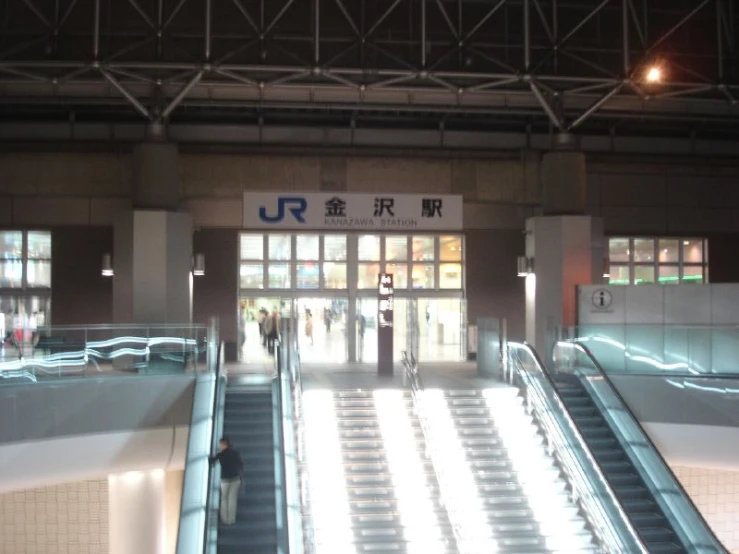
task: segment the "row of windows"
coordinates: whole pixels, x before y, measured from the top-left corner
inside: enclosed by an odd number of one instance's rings
[[[242,233],[240,244],[240,288],[245,289],[349,289],[349,264],[356,268],[355,286],[359,289],[376,289],[379,273],[393,273],[395,289],[463,289],[463,241],[460,235],[421,235],[417,236],[395,235],[361,235],[353,236],[334,234],[325,235],[311,234],[263,234]]]
[[[49,288],[51,284],[51,233],[47,231],[29,231],[9,230],[0,232],[0,288]]]
[[[707,240],[699,238],[666,238],[614,237],[609,239],[610,284],[653,284],[708,283],[708,261]]]

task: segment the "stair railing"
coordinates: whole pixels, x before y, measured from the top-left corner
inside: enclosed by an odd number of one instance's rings
[[[432,463],[433,470],[440,487],[441,500],[447,512],[457,544],[461,544],[461,516],[455,512],[454,503],[446,501],[444,492],[445,488],[442,484],[446,482],[446,471],[432,460],[440,459],[440,456],[432,454],[438,449],[424,404],[425,387],[415,356],[410,352],[402,351],[402,360],[404,368],[403,383],[410,388],[414,411],[418,417],[421,427],[426,447],[426,456]]]
[[[507,346],[509,371],[515,385],[523,391],[526,408],[533,416],[545,435],[549,452],[554,455],[570,486],[573,499],[583,513],[602,550],[611,554],[621,554],[626,552],[633,554],[648,552],[642,543],[605,477],[604,473],[587,446],[566,406],[561,400],[554,384],[538,356],[531,346],[525,343],[508,342]]]
[[[552,353],[555,371],[576,376],[595,403],[627,455],[641,475],[658,505],[670,521],[675,532],[688,552],[706,554],[726,553],[727,549],[722,545],[660,453],[607,374],[587,347],[578,342],[560,341],[555,344]]]

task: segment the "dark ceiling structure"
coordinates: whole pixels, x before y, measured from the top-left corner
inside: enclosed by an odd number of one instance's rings
[[[430,128],[577,133],[739,139],[739,68],[737,64],[738,3],[733,0],[0,0],[0,124],[74,119],[78,121],[248,123],[265,121],[288,125],[353,125],[388,128]],[[661,74],[652,83],[647,75],[656,68]]]

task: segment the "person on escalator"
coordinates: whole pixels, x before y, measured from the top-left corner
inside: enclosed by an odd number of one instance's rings
[[[227,437],[222,437],[219,442],[219,453],[211,458],[211,463],[219,462],[221,466],[221,475],[220,516],[221,522],[225,525],[231,525],[235,523],[236,519],[238,497],[242,479],[243,467],[243,462],[239,453],[232,445],[231,440]]]

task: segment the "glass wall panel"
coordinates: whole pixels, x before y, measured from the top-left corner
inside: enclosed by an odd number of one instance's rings
[[[655,241],[652,239],[644,239],[638,238],[634,240],[634,254],[633,258],[634,262],[654,262],[654,253]]]
[[[389,236],[385,238],[385,260],[390,261],[406,261],[408,258],[408,243],[407,236]]]
[[[701,264],[704,262],[703,243],[703,239],[688,239],[682,241],[683,259],[683,263],[689,264]]]
[[[268,254],[270,260],[291,260],[291,235],[287,234],[270,234],[268,238]]]
[[[439,288],[444,289],[462,289],[462,266],[458,263],[440,263]]]
[[[0,258],[5,259],[21,259],[23,255],[23,235],[22,231],[0,231]]]
[[[268,284],[269,288],[282,289],[290,288],[291,284],[290,273],[290,265],[286,263],[270,263],[268,267]]]
[[[27,262],[27,285],[30,287],[51,287],[51,261],[43,261],[31,260]]]
[[[28,259],[34,259],[51,260],[51,233],[48,231],[28,231]]]
[[[658,268],[659,273],[658,278],[658,284],[679,284],[679,265],[660,265]]]
[[[652,284],[655,282],[654,277],[654,266],[634,266],[634,284]]]
[[[360,235],[358,238],[358,259],[362,261],[380,261],[380,237],[375,235]]]
[[[319,260],[319,235],[297,235],[296,240],[296,257],[300,260]]]
[[[462,261],[462,240],[461,236],[440,236],[440,246],[439,255],[441,261]]]
[[[327,261],[346,261],[347,257],[347,240],[345,235],[326,235],[324,238],[324,259]]]
[[[435,286],[434,270],[435,266],[432,264],[413,264],[412,271],[412,289],[433,289]]]
[[[21,288],[23,284],[22,275],[23,263],[19,260],[0,260],[0,288]]]
[[[661,239],[658,241],[659,259],[659,263],[679,263],[679,255],[680,249],[679,240],[673,239]]]
[[[407,289],[408,285],[408,267],[406,263],[387,263],[385,266],[385,272],[394,275],[394,289]]]
[[[610,267],[610,273],[609,284],[616,285],[628,285],[630,282],[629,265],[624,265],[612,264]]]
[[[682,282],[687,283],[702,283],[704,277],[703,266],[697,265],[687,265],[683,267],[683,273]]]
[[[241,234],[240,241],[240,260],[263,260],[264,251],[263,250],[263,235],[259,234]]]
[[[311,289],[319,287],[319,266],[318,262],[309,262],[305,263],[297,263],[297,288],[302,289]]]
[[[346,263],[325,262],[323,265],[324,281],[324,286],[329,289],[347,289],[347,268]]]
[[[378,287],[378,283],[380,270],[380,265],[377,263],[360,263],[358,266],[358,272],[357,287],[360,289],[375,289]]]
[[[609,258],[611,263],[618,262],[628,263],[630,257],[629,242],[629,238],[611,238],[609,241]]]
[[[412,239],[412,245],[413,261],[432,261],[435,259],[434,244],[434,236],[414,236]]]
[[[264,288],[263,264],[259,263],[240,263],[240,288],[260,289]]]

